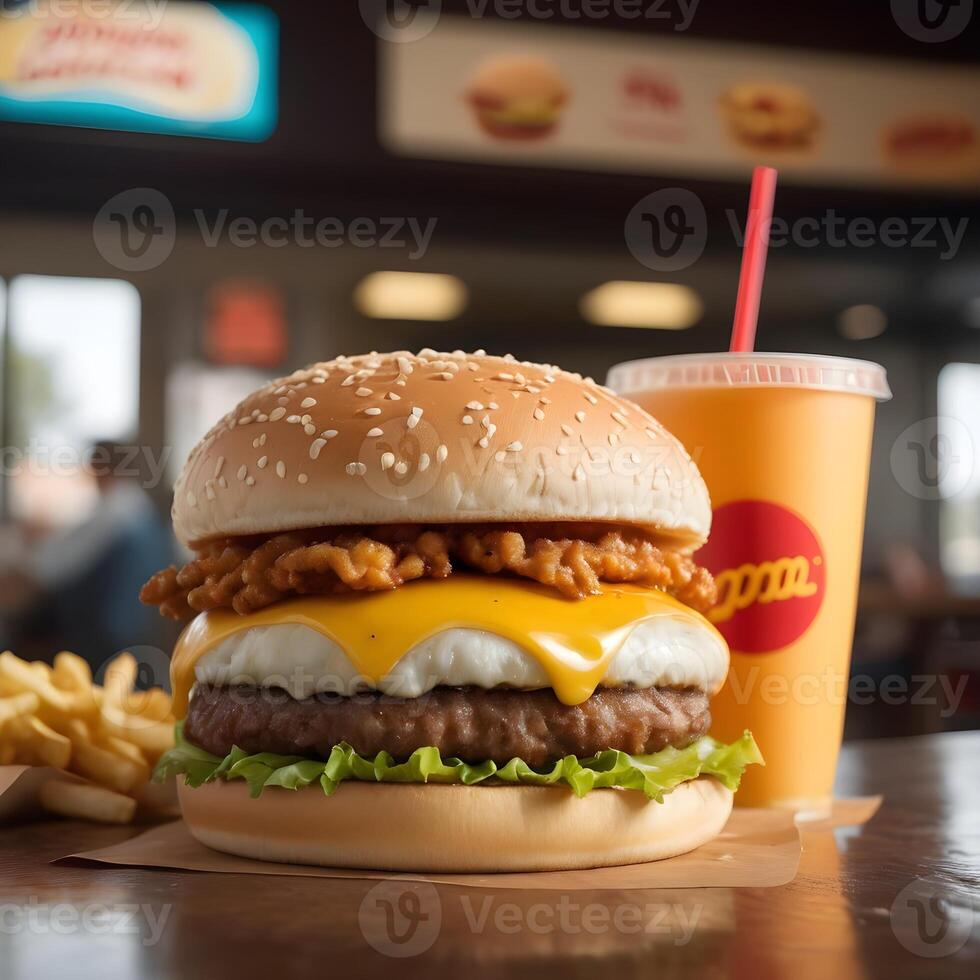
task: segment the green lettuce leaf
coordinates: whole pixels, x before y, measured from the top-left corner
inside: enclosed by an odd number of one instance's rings
[[[471,786],[492,778],[508,783],[545,786],[564,783],[580,798],[595,788],[614,787],[642,791],[649,799],[659,801],[677,785],[702,775],[712,775],[734,792],[747,764],[765,764],[753,737],[747,730],[740,739],[727,745],[705,735],[683,750],[669,747],[650,755],[632,755],[616,750],[606,750],[584,760],[568,755],[549,767],[532,767],[517,757],[500,766],[489,760],[472,765],[455,758],[443,759],[437,747],[420,747],[405,762],[397,762],[385,751],[370,759],[359,755],[346,742],[335,745],[326,761],[270,753],[248,754],[237,746],[223,759],[202,750],[184,739],[182,722],[176,726],[175,747],[162,757],[153,776],[159,783],[171,776],[182,775],[192,789],[216,779],[245,779],[254,798],[269,786],[298,790],[317,782],[328,797],[346,780],[398,783],[460,783]]]

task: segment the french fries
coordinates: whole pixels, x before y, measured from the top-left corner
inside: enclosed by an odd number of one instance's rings
[[[95,684],[88,663],[71,652],[58,653],[52,666],[41,663],[28,663],[7,652],[0,654],[0,764],[43,765],[66,770],[91,781],[86,784],[54,779],[43,785],[40,798],[43,808],[55,814],[111,823],[127,823],[134,817],[138,798],[143,799],[152,768],[163,753],[172,747],[174,721],[170,696],[161,689],[133,691],[139,666],[130,653],[121,654],[107,666],[102,687]]]

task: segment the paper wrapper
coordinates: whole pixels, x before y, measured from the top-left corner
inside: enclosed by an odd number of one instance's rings
[[[0,766],[0,825],[41,818],[52,819],[39,805],[40,788],[49,781],[55,780],[79,783],[89,782],[76,775],[62,770],[46,767],[16,765],[12,766]],[[142,792],[136,794],[140,817],[151,817],[155,818],[179,816],[175,787],[172,783],[163,786],[147,783]]]
[[[215,852],[194,840],[182,820],[157,827],[126,841],[101,849],[70,855],[70,859],[101,864],[225,873],[356,879],[399,879],[480,888],[576,890],[723,887],[769,887],[787,884],[796,875],[801,849],[800,837],[791,813],[773,810],[735,809],[721,835],[693,852],[658,862],[581,871],[486,874],[403,874],[268,863]]]

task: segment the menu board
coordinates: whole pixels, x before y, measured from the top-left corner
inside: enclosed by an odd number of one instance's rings
[[[379,138],[392,153],[414,157],[637,173],[676,173],[718,179],[741,179],[759,162],[778,166],[784,180],[815,184],[917,184],[969,188],[980,186],[980,69],[692,39],[675,34],[642,35],[550,25],[491,21],[444,15],[408,40],[380,40]]]
[[[15,121],[259,141],[269,137],[277,123],[278,19],[270,9],[252,4],[219,5],[165,0],[102,0],[98,3],[67,3],[56,0],[25,0],[0,10],[0,119]]]

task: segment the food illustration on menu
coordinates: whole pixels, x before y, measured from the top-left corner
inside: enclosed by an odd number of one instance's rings
[[[557,129],[563,111],[570,99],[570,91],[565,81],[551,60],[537,56],[510,55],[491,58],[479,66],[470,81],[466,93],[466,100],[471,108],[477,124],[486,135],[501,140],[535,141],[547,138]]]

